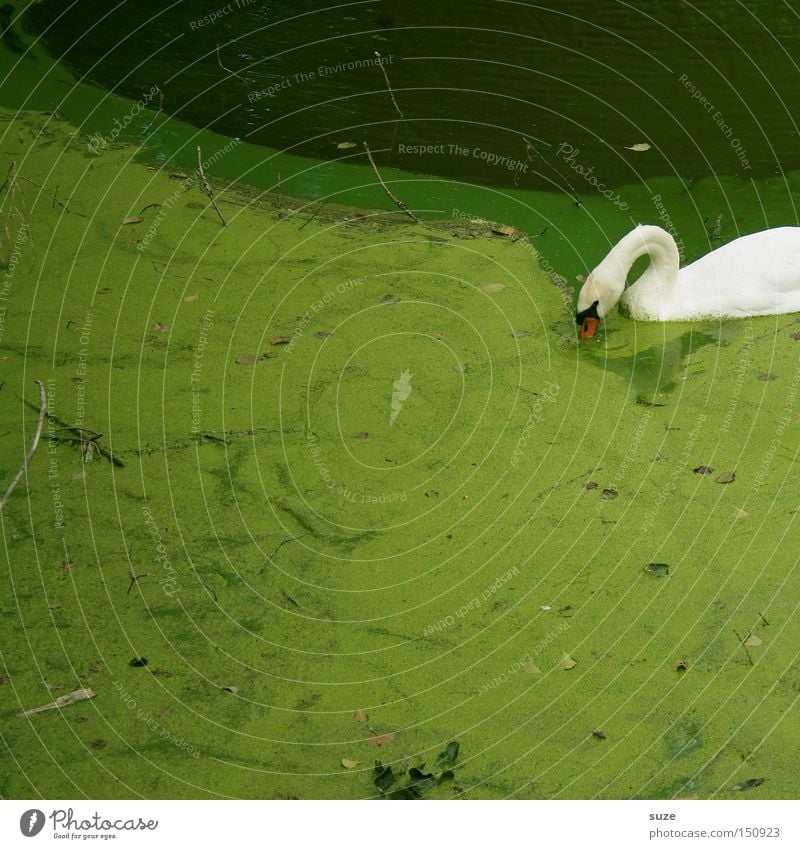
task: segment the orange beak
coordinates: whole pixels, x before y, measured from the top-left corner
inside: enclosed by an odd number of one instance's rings
[[[580,339],[592,338],[595,334],[599,325],[599,320],[594,317],[588,316],[583,319],[580,330]]]

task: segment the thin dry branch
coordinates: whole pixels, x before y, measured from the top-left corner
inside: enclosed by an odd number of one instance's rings
[[[210,184],[205,174],[202,162],[202,155],[200,146],[197,147],[198,163],[198,173],[200,180],[201,186],[205,194],[209,197],[211,204],[217,213],[222,223],[223,227],[226,226],[226,222],[217,204]]]
[[[245,85],[248,86],[249,84],[247,80],[239,74],[231,69],[227,67],[222,63],[220,53],[220,48],[218,44],[216,46],[216,53],[219,66],[224,70],[236,78]]]
[[[9,499],[13,491],[26,472],[38,445],[43,428],[46,415],[46,400],[44,386],[41,381],[36,380],[40,394],[40,403],[39,416],[36,429],[32,443],[23,463],[23,464],[0,500],[0,511],[2,511]]]
[[[391,85],[388,75],[383,65],[382,55],[378,51],[374,51],[375,55],[378,59],[378,64],[383,74],[386,83],[387,89],[393,104],[400,117],[405,118],[397,103]]]
[[[395,195],[388,187],[382,178],[379,172],[370,150],[366,141],[363,144],[366,154],[379,181],[386,194],[393,202],[397,206],[416,223],[420,222],[416,215],[408,208],[406,204]]]

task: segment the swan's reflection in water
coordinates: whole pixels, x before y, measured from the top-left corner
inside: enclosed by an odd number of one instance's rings
[[[743,336],[744,322],[727,321],[715,324],[651,323],[638,323],[633,333],[623,330],[607,330],[605,347],[585,347],[581,357],[605,372],[613,374],[625,381],[636,401],[645,405],[662,406],[669,402],[669,396],[683,380],[701,376],[692,366],[692,355],[708,345],[727,346]]]

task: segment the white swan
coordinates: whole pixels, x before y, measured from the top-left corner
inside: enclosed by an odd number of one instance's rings
[[[734,318],[795,312],[800,312],[800,227],[780,227],[741,237],[717,249],[684,268],[679,268],[679,253],[673,236],[658,226],[640,225],[619,241],[606,257],[588,276],[580,291],[577,304],[577,322],[581,327],[580,338],[593,337],[600,320],[619,302],[630,317],[638,320],[659,321],[675,321],[714,318]],[[635,283],[625,290],[626,277],[635,260],[647,253],[652,261]]]

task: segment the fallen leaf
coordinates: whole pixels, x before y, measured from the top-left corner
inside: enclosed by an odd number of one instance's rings
[[[791,338],[795,341],[800,341],[800,332],[795,332],[793,333],[792,333],[790,338]]]
[[[162,333],[167,331],[168,326],[162,323],[158,322],[154,324],[152,329],[156,332]]]
[[[172,712],[171,708],[168,707],[166,708],[160,712],[160,716],[164,718],[171,716]]]
[[[158,167],[154,165],[150,165],[146,166],[146,171],[154,172],[158,170]]]
[[[674,662],[672,667],[674,671],[683,671],[687,670],[689,665],[687,660],[685,658],[681,657]]]
[[[716,478],[716,482],[722,484],[726,484],[734,481],[736,476],[735,470],[730,472],[726,472],[721,474]]]
[[[581,284],[585,283],[586,279],[586,276],[582,274],[578,274],[575,278],[577,282]]]
[[[132,247],[134,247],[139,244],[141,240],[135,239],[131,239],[133,240],[126,240],[126,245]]]
[[[541,674],[541,670],[534,662],[530,662],[523,667],[523,671],[529,674]]]
[[[269,339],[270,344],[274,346],[279,345],[287,344],[291,341],[291,337],[285,336],[274,336]]]
[[[588,491],[588,490],[592,490],[597,489],[599,485],[596,482],[592,481],[587,481],[583,486],[584,489]]]
[[[385,294],[379,303],[386,305],[395,304],[399,302],[399,298],[392,294]]]
[[[314,336],[319,339],[327,338],[332,335],[332,331],[328,330],[319,330],[314,333]]]
[[[565,671],[569,670],[573,668],[577,665],[577,662],[570,657],[566,652],[562,652],[562,657],[560,663],[561,669]]]
[[[146,667],[149,663],[149,660],[143,656],[141,657],[135,657],[129,661],[129,667],[140,668]]]
[[[230,686],[223,686],[221,689],[224,691],[230,692],[230,693],[234,694],[238,693],[239,689],[237,686],[233,685],[228,685]]]
[[[652,148],[648,143],[638,143],[631,146],[625,146],[625,149],[637,152],[643,152]]]
[[[128,225],[140,223],[144,221],[144,218],[141,216],[129,216],[124,219],[122,223],[124,225]]]
[[[733,508],[734,518],[739,519],[743,519],[749,516],[748,512],[740,508]]]
[[[382,767],[378,775],[374,780],[374,784],[380,791],[385,793],[394,783],[396,779],[390,766]]]
[[[528,330],[516,330],[511,333],[514,338],[525,338],[533,335],[533,332]]]
[[[54,600],[53,602],[49,603],[48,607],[53,610],[58,609],[60,609],[62,606],[61,602]]]
[[[183,298],[183,302],[189,303],[197,301],[200,297],[198,293],[197,293],[190,295]]]
[[[356,434],[355,438],[360,440],[364,440],[368,439],[369,435],[369,433],[367,432],[363,432],[363,431]]]
[[[481,291],[488,294],[495,293],[504,290],[506,287],[504,283],[498,282],[492,282],[484,284],[479,287]]]
[[[462,363],[455,363],[453,366],[454,370],[455,370],[460,373],[464,374],[467,370],[467,369],[466,365]]]
[[[763,372],[758,375],[758,379],[764,381],[774,381],[777,379],[777,375],[773,374],[769,372]]]
[[[189,178],[189,175],[183,172],[175,172],[169,175],[169,179],[179,179],[183,180]]]
[[[607,739],[607,736],[603,730],[598,728],[593,731],[592,735],[598,739],[604,740]]]
[[[249,354],[244,354],[237,357],[235,361],[237,364],[246,365],[253,365],[259,362],[261,358],[257,355]]]
[[[368,721],[368,715],[362,710],[356,710],[353,715],[353,721],[361,723]]]
[[[337,144],[337,149],[343,150],[346,149],[350,149],[356,147],[356,144],[352,142],[341,142]]]
[[[713,468],[706,466],[698,466],[693,469],[693,473],[701,475],[708,475],[713,473]]]
[[[457,760],[460,748],[460,745],[458,741],[452,741],[447,744],[445,749],[438,755],[434,766],[438,769],[444,766],[452,766]]]
[[[360,766],[362,762],[360,761],[343,758],[341,762],[342,767],[346,769],[352,769]]]
[[[749,647],[755,647],[759,646],[763,644],[763,642],[757,635],[750,633],[743,641],[743,645]]]
[[[436,786],[436,781],[433,773],[424,773],[421,768],[413,767],[409,769],[409,780],[408,789],[420,795],[423,791],[428,790]]]
[[[749,779],[738,783],[731,788],[731,790],[736,791],[748,790],[759,786],[764,783],[765,779],[763,778],[756,778],[754,779]]]
[[[601,497],[607,500],[612,500],[617,498],[619,493],[615,490],[609,489],[604,489],[601,494]]]
[[[669,574],[669,568],[668,564],[662,563],[648,563],[645,568],[645,572],[659,576],[665,576]]]
[[[390,744],[395,738],[395,734],[392,732],[385,732],[381,733],[374,733],[367,739],[368,745],[375,747],[379,747]]]
[[[499,235],[507,236],[511,236],[515,235],[518,231],[514,228],[506,225],[494,225],[491,229],[492,232]]]

